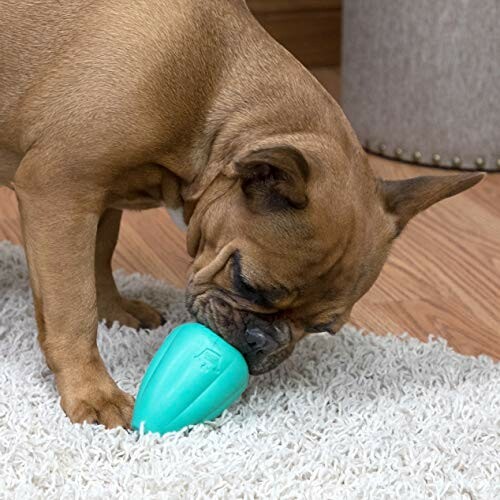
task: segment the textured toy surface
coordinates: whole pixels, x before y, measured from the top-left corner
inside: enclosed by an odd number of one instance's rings
[[[137,398],[132,421],[132,427],[138,430],[143,423],[145,432],[158,432],[162,434],[180,429],[186,426],[214,419],[239,398],[248,385],[249,374],[247,365],[242,355],[233,347],[209,329],[198,323],[188,323],[175,328],[166,339],[152,360],[142,381]]]

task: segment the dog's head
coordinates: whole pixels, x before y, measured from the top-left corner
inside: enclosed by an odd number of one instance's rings
[[[401,181],[383,181],[373,177],[365,154],[360,149],[349,159],[336,160],[338,153],[324,148],[301,148],[289,145],[254,148],[234,160],[231,166],[213,182],[198,204],[191,220],[188,233],[188,247],[194,259],[188,291],[188,306],[198,321],[207,325],[242,352],[253,374],[269,371],[290,355],[296,343],[310,332],[336,332],[347,320],[353,306],[372,286],[380,272],[394,240],[413,216],[440,200],[458,193],[476,184],[481,178],[481,174],[466,174],[442,177],[422,177]]]

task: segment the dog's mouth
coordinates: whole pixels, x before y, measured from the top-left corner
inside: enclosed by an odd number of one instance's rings
[[[230,303],[222,290],[211,290],[198,295],[187,294],[186,301],[188,309],[198,322],[204,324],[241,352],[248,364],[250,373],[254,375],[262,374],[271,371],[289,357],[293,350],[292,336],[290,327],[284,322],[273,321],[249,311],[241,309]]]

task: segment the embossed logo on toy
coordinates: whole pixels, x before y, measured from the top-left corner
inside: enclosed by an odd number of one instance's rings
[[[206,373],[214,372],[219,373],[221,370],[221,362],[222,358],[219,353],[209,348],[206,348],[194,357],[198,360],[201,370]]]

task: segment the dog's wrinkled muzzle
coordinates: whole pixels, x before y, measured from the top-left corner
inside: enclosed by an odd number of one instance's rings
[[[187,301],[188,308],[199,322],[206,325],[240,351],[248,363],[250,373],[255,375],[267,372],[277,367],[293,351],[291,329],[286,323],[269,321],[250,312],[233,307],[219,295],[204,294],[196,297],[190,296]]]

